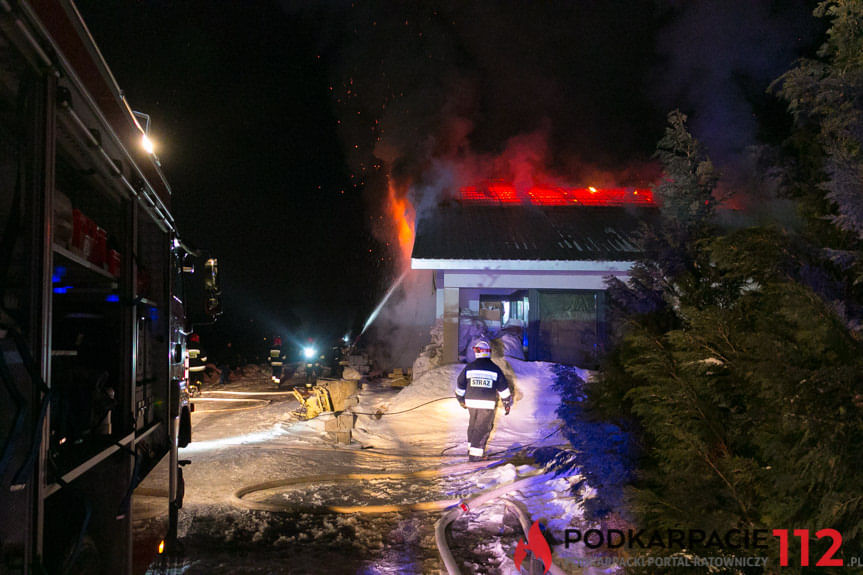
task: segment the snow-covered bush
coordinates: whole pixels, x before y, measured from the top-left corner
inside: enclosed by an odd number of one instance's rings
[[[589,518],[600,519],[612,512],[622,516],[627,516],[624,494],[624,489],[631,479],[635,454],[633,437],[628,432],[612,423],[591,417],[586,408],[585,381],[579,376],[577,368],[557,364],[554,368],[556,379],[554,387],[560,393],[561,401],[556,414],[564,421],[563,433],[573,449],[543,448],[535,450],[533,455],[541,463],[559,472],[571,475],[580,474],[585,480],[574,485],[574,491],[579,491],[588,486],[596,491],[594,496],[584,500],[586,514]]]

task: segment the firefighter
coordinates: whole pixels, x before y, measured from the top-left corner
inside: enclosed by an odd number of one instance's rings
[[[313,342],[312,338],[309,338],[309,344],[303,348],[303,355],[305,362],[305,385],[307,388],[313,386],[317,380],[317,370],[316,365],[318,362],[314,359],[317,355],[317,351],[312,342]]]
[[[325,368],[326,358],[325,354],[321,354],[318,358],[314,365],[315,379],[319,378],[323,376],[324,368]]]
[[[282,350],[282,342],[280,336],[275,336],[269,352],[269,356],[268,360],[272,370],[272,383],[278,387],[280,387],[285,356]]]
[[[340,342],[331,348],[331,356],[330,360],[331,370],[331,376],[335,378],[342,378],[344,368],[347,364],[346,360],[347,356],[346,352],[347,348],[344,343]]]
[[[507,416],[512,405],[512,398],[508,382],[502,371],[491,359],[491,347],[487,340],[481,339],[472,346],[476,358],[466,365],[458,377],[455,393],[460,406],[469,410],[468,440],[469,446],[468,454],[470,462],[484,459],[485,447],[494,424],[498,395],[501,400]]]
[[[200,338],[198,334],[192,334],[188,348],[190,380],[190,385],[193,395],[200,394],[205,374],[207,357],[203,354],[200,343]]]

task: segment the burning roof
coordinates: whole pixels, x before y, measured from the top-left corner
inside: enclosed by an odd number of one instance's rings
[[[466,260],[477,261],[500,260],[539,261],[633,261],[640,252],[638,237],[640,228],[653,222],[659,214],[652,202],[637,205],[579,204],[550,204],[528,205],[505,202],[468,200],[444,204],[433,212],[425,215],[418,223],[412,258],[416,260]]]
[[[490,183],[485,185],[463,187],[459,193],[459,201],[463,204],[502,205],[511,205],[528,204],[538,206],[619,206],[628,205],[655,206],[652,189],[647,188],[622,187],[608,188],[591,187],[569,188],[553,186],[532,186],[524,191],[517,190],[516,185],[505,183]]]

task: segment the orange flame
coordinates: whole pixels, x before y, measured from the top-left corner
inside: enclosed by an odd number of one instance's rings
[[[415,229],[415,211],[407,197],[407,193],[399,193],[391,179],[388,184],[388,203],[387,210],[393,219],[402,258],[405,262],[409,262],[413,246]]]

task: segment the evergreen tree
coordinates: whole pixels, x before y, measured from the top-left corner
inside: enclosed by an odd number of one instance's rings
[[[809,203],[815,208],[813,216],[827,216],[843,234],[824,245],[833,251],[834,260],[841,265],[855,264],[855,282],[863,282],[863,268],[860,263],[860,253],[863,248],[863,33],[863,4],[857,0],[828,0],[820,3],[815,11],[816,16],[831,19],[826,40],[817,53],[817,58],[804,59],[776,82],[780,96],[785,99],[798,127],[797,142],[806,142],[800,135],[813,134],[818,149],[809,149],[806,153],[815,154],[820,171],[818,181],[810,182],[827,204]]]
[[[718,175],[712,163],[705,153],[703,147],[689,132],[686,127],[686,115],[676,109],[668,115],[668,125],[663,136],[659,141],[656,154],[664,168],[666,176],[655,189],[662,201],[661,208],[667,226],[672,226],[688,237],[694,233],[711,218],[715,210],[716,201],[713,194],[718,180]]]
[[[863,1],[831,0],[820,3],[815,15],[830,18],[831,26],[816,59],[803,60],[777,82],[797,125],[786,149],[795,153],[788,187],[809,224],[802,234],[776,224],[738,230],[723,230],[714,222],[716,172],[696,140],[686,131],[685,116],[674,111],[657,151],[666,177],[655,189],[662,204],[661,224],[643,232],[643,258],[634,266],[629,282],[609,281],[613,340],[598,380],[584,385],[577,409],[561,407],[563,417],[574,415],[616,432],[619,453],[586,458],[595,476],[604,461],[616,464],[614,477],[627,484],[627,506],[637,527],[648,529],[674,528],[725,531],[732,529],[809,529],[812,564],[831,541],[815,539],[814,532],[828,527],[841,533],[845,561],[863,546],[863,366],[861,337],[863,222]],[[595,481],[614,503],[620,491],[600,478]],[[730,551],[698,547],[687,551],[706,556]],[[767,571],[775,571],[778,545],[769,547],[774,557]]]
[[[830,302],[810,287],[823,264],[803,239],[774,226],[728,232],[715,226],[711,218],[711,187],[716,181],[708,162],[685,130],[684,117],[674,114],[659,150],[671,187],[657,187],[661,202],[669,190],[672,206],[664,211],[660,230],[645,234],[645,259],[636,265],[630,283],[612,282],[610,291],[619,325],[614,351],[609,355],[598,383],[587,388],[588,414],[600,416],[637,436],[627,444],[641,447],[638,455],[625,454],[633,468],[629,499],[638,525],[650,529],[675,528],[726,531],[733,529],[809,528],[812,533],[826,527],[840,530],[852,550],[863,542],[863,484],[859,472],[863,459],[857,447],[863,439],[863,412],[858,390],[863,372],[863,350]],[[717,549],[693,549],[705,555],[716,555]],[[824,550],[812,541],[813,554]]]

